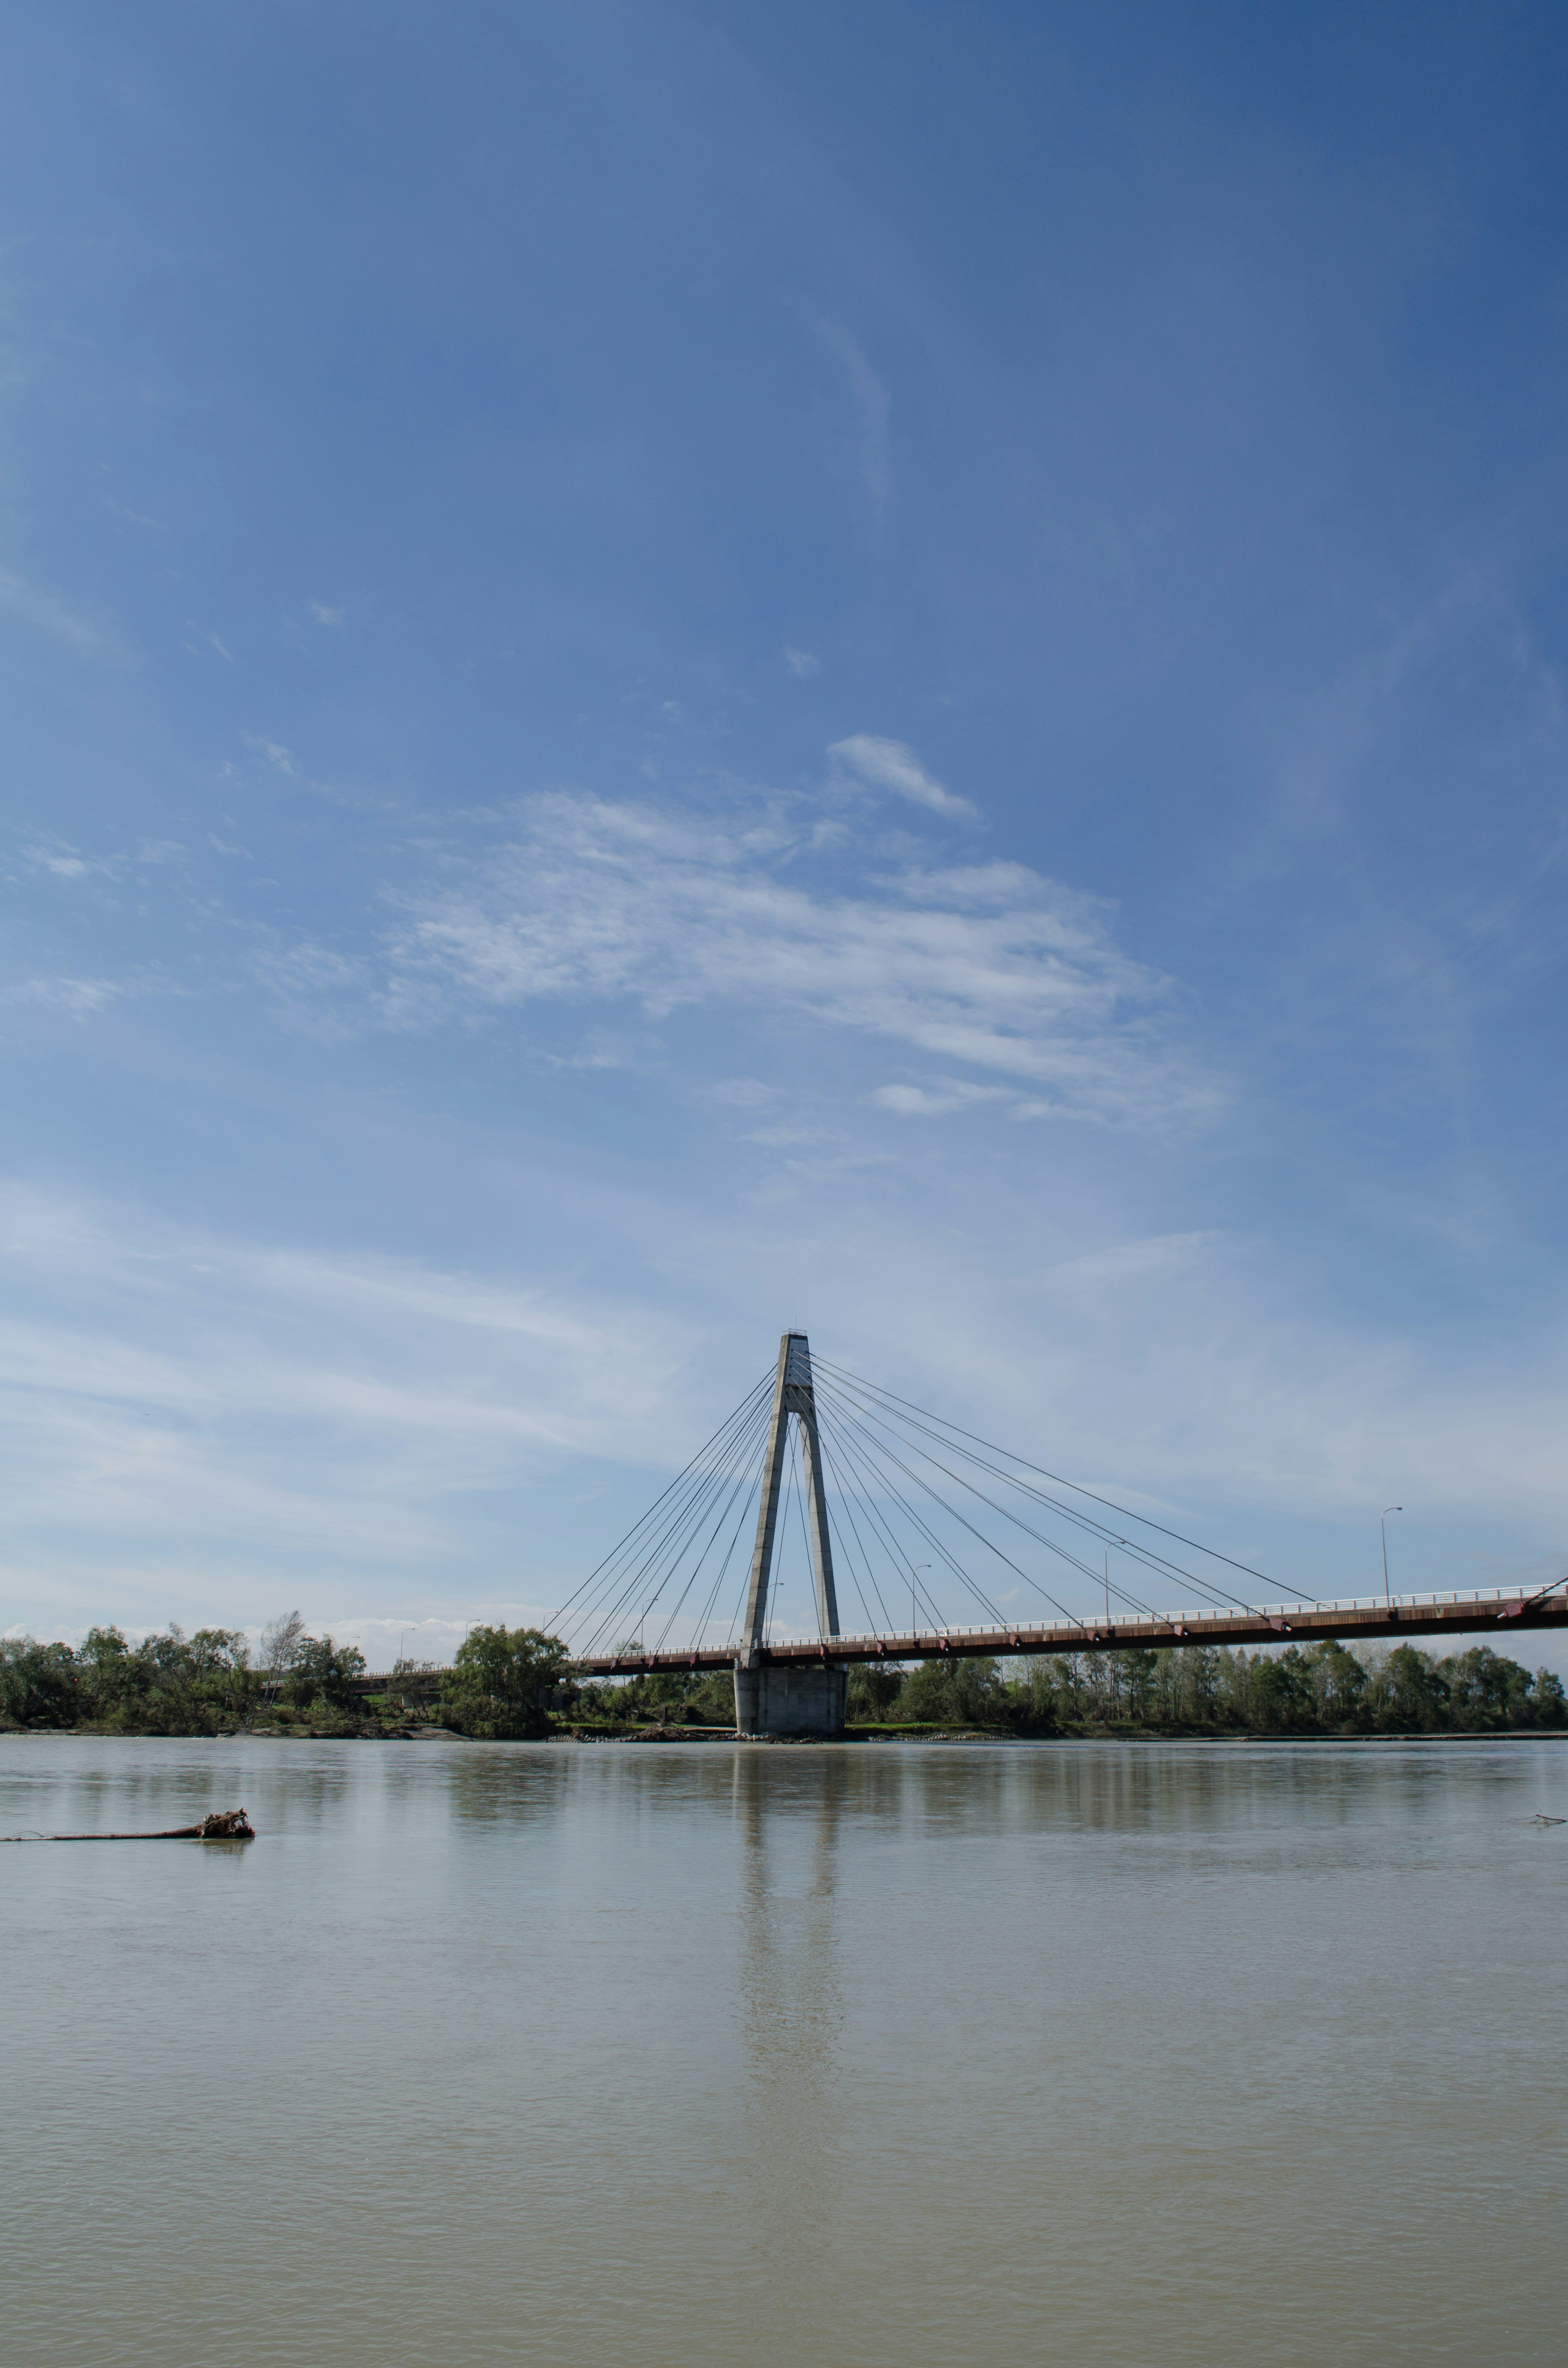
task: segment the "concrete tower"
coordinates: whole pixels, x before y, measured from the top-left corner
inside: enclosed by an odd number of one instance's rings
[[[786,1332],[781,1341],[746,1609],[744,1643],[734,1663],[736,1725],[741,1735],[841,1734],[845,1724],[846,1672],[825,1657],[813,1665],[774,1668],[765,1657],[763,1642],[790,1417],[799,1425],[808,1490],[811,1546],[820,1634],[825,1641],[840,1634],[809,1345],[804,1332]]]

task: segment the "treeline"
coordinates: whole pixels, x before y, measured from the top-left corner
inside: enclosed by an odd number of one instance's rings
[[[1482,1645],[1443,1659],[1408,1645],[1358,1653],[1333,1641],[1271,1653],[1209,1647],[1090,1651],[1017,1663],[926,1661],[896,1681],[871,1669],[851,1675],[850,1702],[869,1719],[881,1693],[882,1719],[1008,1726],[1062,1732],[1105,1729],[1336,1735],[1540,1727],[1568,1725],[1568,1701],[1562,1679],[1549,1670],[1531,1671]]]
[[[563,1646],[537,1630],[481,1626],[472,1630],[447,1669],[400,1660],[385,1695],[364,1695],[365,1657],[358,1648],[311,1634],[296,1611],[270,1623],[254,1656],[242,1632],[209,1627],[187,1636],[176,1625],[133,1645],[117,1626],[93,1627],[79,1646],[27,1638],[0,1639],[0,1729],[81,1729],[106,1734],[213,1735],[265,1726],[327,1734],[355,1734],[434,1722],[476,1737],[542,1736],[573,1697]]]
[[[23,1728],[86,1728],[109,1733],[187,1735],[222,1733],[254,1722],[262,1712],[297,1722],[318,1711],[340,1721],[358,1702],[350,1684],[366,1668],[358,1649],[305,1634],[301,1623],[272,1658],[253,1663],[246,1639],[240,1632],[209,1627],[187,1636],[176,1625],[132,1645],[116,1626],[93,1627],[80,1645],[0,1638],[0,1724]],[[290,1615],[267,1634],[298,1622],[298,1615]]]
[[[384,1695],[364,1695],[365,1656],[356,1648],[310,1634],[295,1612],[270,1623],[254,1657],[242,1633],[210,1627],[187,1636],[175,1626],[132,1645],[118,1627],[93,1627],[80,1645],[0,1639],[0,1727],[167,1735],[215,1734],[267,1726],[354,1735],[432,1722],[480,1740],[538,1737],[574,1726],[624,1731],[651,1725],[733,1726],[730,1674],[656,1674],[619,1683],[578,1682],[561,1641],[536,1629],[475,1625],[445,1669],[400,1661]],[[1345,1736],[1552,1728],[1568,1725],[1568,1694],[1553,1671],[1531,1671],[1482,1645],[1442,1658],[1404,1645],[1389,1650],[1326,1644],[1256,1654],[1199,1645],[1175,1650],[1116,1649],[1016,1660],[932,1658],[904,1669],[857,1664],[849,1672],[848,1715],[851,1725],[1046,1735],[1133,1733]]]
[[[849,1670],[848,1717],[852,1725],[1047,1734],[1124,1732],[1293,1734],[1332,1736],[1556,1727],[1568,1725],[1568,1694],[1553,1671],[1528,1669],[1482,1645],[1442,1659],[1407,1645],[1354,1651],[1336,1642],[1269,1653],[1192,1645],[1177,1649],[1113,1649],[1005,1662],[984,1658],[931,1658],[904,1670],[858,1664]],[[730,1678],[722,1673],[696,1685],[673,1673],[579,1689],[577,1713],[616,1723],[733,1724]]]

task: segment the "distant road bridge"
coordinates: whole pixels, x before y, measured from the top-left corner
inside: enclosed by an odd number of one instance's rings
[[[733,1671],[740,1734],[842,1733],[849,1665],[1149,1647],[1244,1646],[1389,1638],[1415,1643],[1460,1633],[1568,1628],[1568,1576],[1543,1588],[1272,1602],[1266,1575],[820,1359],[814,1366],[804,1332],[784,1334],[776,1366],[555,1616],[580,1675],[605,1678],[725,1670]],[[816,1635],[785,1634],[769,1618],[784,1541],[796,1535],[814,1600]],[[715,1614],[756,1507],[750,1567],[721,1642]],[[960,1588],[986,1616],[980,1625],[952,1624],[937,1598]],[[1017,1619],[995,1597],[1033,1593],[1055,1617]],[[838,1614],[841,1579],[858,1597],[866,1624],[846,1634]],[[1193,1609],[1165,1611],[1144,1599],[1178,1590],[1208,1599]],[[1087,1610],[1061,1600],[1091,1593]],[[908,1605],[908,1624],[889,1606]]]

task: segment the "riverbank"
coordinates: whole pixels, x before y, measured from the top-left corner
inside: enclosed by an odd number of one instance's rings
[[[841,1736],[741,1737],[733,1727],[665,1725],[562,1725],[540,1735],[499,1740],[619,1746],[758,1744],[881,1744],[1007,1745],[1199,1744],[1222,1749],[1236,1745],[1278,1744],[1335,1746],[1352,1744],[1568,1742],[1568,1729],[1523,1726],[1468,1729],[1415,1729],[1328,1733],[1317,1729],[1212,1728],[1086,1725],[1074,1728],[949,1727],[933,1725],[847,1725]],[[328,1725],[233,1725],[177,1730],[85,1725],[70,1727],[0,1725],[0,1736],[38,1741],[171,1742],[260,1740],[288,1742],[346,1741],[468,1743],[483,1740],[433,1723],[401,1725],[347,1721]]]

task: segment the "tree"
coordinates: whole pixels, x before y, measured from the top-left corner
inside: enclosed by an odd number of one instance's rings
[[[1455,1719],[1461,1725],[1500,1725],[1528,1723],[1531,1714],[1529,1673],[1517,1664],[1493,1652],[1488,1646],[1476,1646],[1443,1664]]]
[[[263,1630],[260,1645],[259,1665],[267,1675],[275,1679],[282,1677],[294,1667],[306,1639],[305,1624],[296,1610],[273,1619]]]
[[[1119,1715],[1143,1725],[1153,1713],[1156,1674],[1153,1655],[1148,1648],[1120,1648],[1110,1656]]]
[[[1058,1670],[1052,1656],[1029,1656],[1024,1665],[1016,1692],[1018,1708],[1027,1724],[1037,1730],[1054,1731],[1058,1721]]]
[[[188,1652],[193,1673],[199,1677],[231,1676],[249,1669],[249,1647],[244,1634],[239,1631],[212,1628],[198,1630],[189,1640]]]
[[[1537,1721],[1543,1725],[1561,1725],[1568,1723],[1568,1692],[1562,1679],[1553,1671],[1541,1667],[1535,1674],[1532,1706]]]
[[[472,1629],[456,1652],[450,1675],[441,1692],[441,1712],[446,1723],[468,1734],[483,1739],[519,1739],[549,1733],[549,1710],[559,1706],[569,1688],[570,1664],[562,1640],[533,1628],[480,1624]]]
[[[1368,1685],[1368,1673],[1364,1664],[1335,1639],[1322,1643],[1308,1658],[1312,1675],[1320,1724],[1331,1728],[1344,1728],[1356,1725],[1360,1717]]]
[[[291,1647],[292,1656],[282,1691],[298,1707],[319,1699],[335,1709],[346,1709],[358,1701],[352,1681],[365,1673],[365,1656],[356,1646],[337,1646],[330,1635],[321,1638],[305,1635]]]
[[[888,1719],[900,1695],[903,1684],[903,1672],[896,1668],[861,1664],[851,1667],[848,1676],[846,1715],[853,1721],[875,1723]]]
[[[118,1626],[94,1626],[88,1630],[77,1656],[83,1671],[83,1684],[97,1712],[108,1709],[135,1689],[135,1661],[127,1639]]]
[[[913,1722],[959,1725],[995,1725],[1006,1711],[1006,1697],[995,1659],[983,1656],[970,1658],[934,1656],[921,1661],[906,1677],[900,1697],[900,1714]]]
[[[0,1639],[0,1716],[17,1726],[74,1727],[81,1714],[80,1671],[73,1648],[62,1643],[40,1644],[28,1636]]]
[[[1372,1682],[1380,1724],[1385,1727],[1433,1727],[1444,1725],[1449,1709],[1449,1688],[1428,1656],[1409,1645],[1401,1645],[1391,1653]]]

